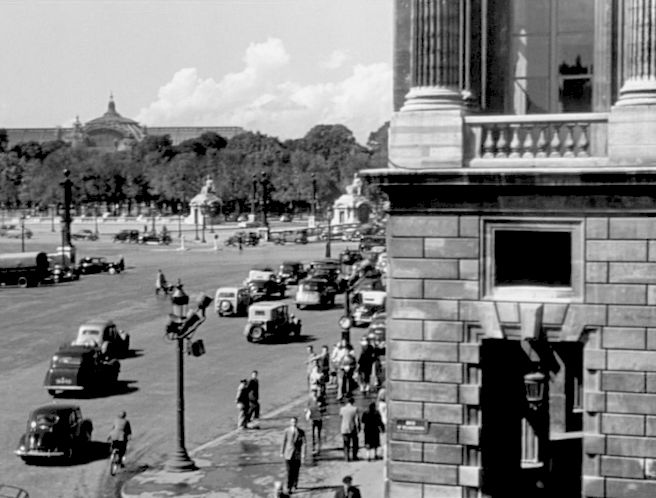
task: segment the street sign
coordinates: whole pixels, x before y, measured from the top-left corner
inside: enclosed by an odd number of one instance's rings
[[[396,431],[398,432],[415,433],[424,434],[428,433],[429,424],[427,420],[413,419],[395,419],[395,423]]]

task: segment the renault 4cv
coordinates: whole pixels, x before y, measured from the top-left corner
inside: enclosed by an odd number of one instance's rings
[[[269,338],[276,338],[296,337],[300,336],[301,330],[301,320],[289,313],[288,305],[280,302],[259,302],[250,306],[248,314],[248,321],[244,329],[244,335],[249,342],[261,342]]]

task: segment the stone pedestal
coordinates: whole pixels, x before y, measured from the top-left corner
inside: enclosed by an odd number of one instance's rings
[[[452,168],[462,167],[463,157],[463,110],[423,110],[421,111],[404,111],[394,114],[391,121],[389,144],[389,156],[392,169],[419,169]]]
[[[654,166],[656,159],[656,104],[651,105],[616,106],[612,109],[609,117],[608,146],[608,153],[610,161],[617,165],[637,165]]]

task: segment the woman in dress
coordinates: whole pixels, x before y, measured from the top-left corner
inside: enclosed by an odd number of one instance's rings
[[[380,433],[385,431],[380,412],[376,409],[376,403],[372,401],[369,405],[369,409],[362,414],[362,421],[364,436],[364,442],[367,453],[367,460],[370,461],[378,458],[377,450],[380,446]]]

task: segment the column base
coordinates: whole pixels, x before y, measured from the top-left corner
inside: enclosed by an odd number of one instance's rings
[[[619,100],[614,104],[618,107],[644,105],[656,105],[656,78],[646,78],[642,79],[633,79],[626,82],[621,89]]]
[[[656,161],[656,102],[647,104],[648,99],[641,100],[636,94],[636,99],[627,99],[623,102],[619,102],[610,110],[608,126],[608,158],[614,165],[623,166],[648,166],[653,167]]]
[[[415,87],[410,90],[406,96],[404,105],[400,112],[417,111],[444,110],[459,110],[463,108],[463,104],[462,95],[456,90],[448,88],[434,87]]]
[[[184,448],[177,448],[175,451],[167,461],[164,466],[165,470],[171,472],[186,472],[198,470],[193,460],[189,456]]]

